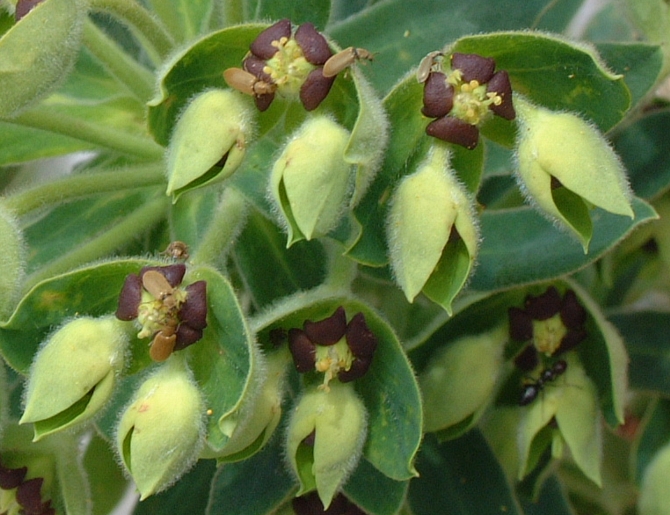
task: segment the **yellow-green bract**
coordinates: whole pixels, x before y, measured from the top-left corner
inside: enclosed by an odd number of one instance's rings
[[[300,482],[300,489],[297,495],[301,495],[316,489],[324,507],[328,507],[336,493],[354,469],[360,457],[367,433],[367,416],[365,407],[357,395],[352,385],[332,381],[329,390],[322,388],[314,388],[306,392],[299,401],[292,414],[287,436],[286,451],[289,463]],[[304,441],[313,434],[313,444]]]
[[[172,355],[161,367],[142,384],[119,421],[116,439],[117,449],[124,465],[132,477],[143,499],[166,488],[176,481],[196,460],[204,442],[204,424],[205,408],[199,388],[193,381],[182,356]]]
[[[571,230],[579,239],[586,253],[592,234],[592,224],[588,212],[591,206],[599,207],[609,212],[635,218],[630,202],[631,194],[622,164],[601,133],[593,126],[574,114],[565,112],[555,112],[542,107],[534,106],[520,96],[514,96],[520,124],[517,149],[517,175],[522,188],[534,203],[550,217]]]
[[[308,119],[288,142],[273,167],[270,182],[270,196],[281,212],[288,230],[289,244],[302,239],[310,239],[324,235],[335,226],[344,210],[348,205],[348,194],[352,187],[352,167],[345,159],[345,151],[350,135],[347,130],[326,116],[317,116]]]
[[[75,425],[89,419],[99,411],[111,397],[119,373],[123,367],[127,338],[122,322],[110,316],[102,318],[81,317],[68,322],[55,332],[36,355],[30,371],[26,394],[26,406],[20,423],[34,423],[35,440],[52,433]]]

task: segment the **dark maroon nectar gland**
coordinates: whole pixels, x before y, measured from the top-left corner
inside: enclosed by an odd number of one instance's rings
[[[417,72],[417,79],[424,84],[423,103],[422,114],[433,119],[426,128],[426,133],[430,136],[471,149],[476,147],[479,137],[479,126],[494,115],[510,120],[516,116],[512,102],[512,91],[508,74],[503,71],[495,72],[495,60],[474,54],[453,53],[449,60],[450,64],[447,68],[446,61],[440,52],[431,52],[422,61]]]
[[[186,269],[183,263],[160,267],[144,267],[137,275],[131,274],[126,277],[120,296],[116,317],[121,320],[128,321],[136,319],[141,327],[138,338],[151,338],[150,355],[154,361],[165,361],[175,350],[181,350],[201,339],[206,326],[207,306],[206,283],[200,280],[185,287],[181,285]]]
[[[20,20],[39,4],[45,0],[19,0],[16,2],[15,13],[15,20],[18,21]]]
[[[530,341],[536,352],[549,356],[557,355],[572,349],[587,338],[587,333],[585,328],[586,316],[586,310],[579,304],[576,294],[571,290],[567,290],[562,298],[555,286],[550,286],[543,294],[536,296],[528,295],[524,301],[524,308],[512,307],[508,309],[510,337],[514,341],[523,342]]]
[[[42,492],[42,487],[44,483],[44,477],[36,477],[26,480],[25,478],[28,471],[28,467],[10,468],[4,466],[0,460],[0,487],[3,491],[1,494],[3,507],[12,506],[12,513],[17,512],[32,515],[55,515],[55,510],[51,505],[51,499],[44,500]],[[8,513],[11,511],[6,511],[2,513]]]
[[[350,382],[363,376],[369,370],[378,342],[376,336],[368,329],[363,313],[357,313],[347,324],[344,308],[340,306],[330,317],[316,322],[308,320],[304,322],[302,330],[295,328],[288,331],[289,347],[296,369],[300,373],[316,371],[324,374],[324,381],[320,388],[329,391],[328,383],[336,377],[341,382]]]

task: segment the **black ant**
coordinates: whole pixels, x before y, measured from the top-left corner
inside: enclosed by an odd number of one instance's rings
[[[534,401],[543,389],[546,384],[553,381],[567,371],[567,362],[564,360],[558,360],[549,367],[544,369],[540,374],[539,378],[535,382],[529,383],[524,385],[519,401],[519,406],[526,406]]]

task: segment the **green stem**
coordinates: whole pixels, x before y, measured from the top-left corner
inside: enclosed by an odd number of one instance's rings
[[[227,188],[224,193],[210,224],[201,239],[191,258],[191,262],[215,265],[220,262],[242,227],[246,212],[246,203],[243,196],[233,188]]]
[[[141,158],[155,160],[162,159],[164,150],[161,146],[148,138],[89,122],[77,117],[67,115],[61,112],[54,112],[42,107],[37,107],[5,122],[36,128],[67,136],[99,146]]]
[[[70,176],[34,187],[5,198],[4,205],[8,208],[17,216],[21,216],[33,210],[52,204],[65,202],[88,195],[164,184],[165,178],[162,164],[149,164],[130,167],[122,170],[83,174]]]
[[[26,277],[23,287],[26,292],[42,281],[87,263],[104,257],[127,244],[164,218],[168,207],[168,201],[167,197],[162,196],[148,202],[121,221],[98,236],[79,246],[45,265]]]
[[[219,0],[216,5],[220,12],[223,23],[226,26],[242,23],[245,21],[244,7],[243,2],[236,0]]]
[[[133,0],[91,0],[91,9],[107,12],[138,31],[140,35],[144,37],[154,49],[162,61],[171,52],[174,46],[174,42],[169,34],[162,24],[147,10],[140,4]]]
[[[323,240],[324,247],[328,254],[328,268],[326,278],[322,287],[329,290],[344,292],[350,291],[351,285],[357,275],[357,265],[353,260],[343,255],[343,250],[341,246],[335,242],[330,240]]]
[[[104,64],[107,70],[121,83],[139,99],[144,103],[150,99],[154,92],[154,78],[152,73],[137,62],[90,20],[86,21],[84,28],[84,42],[89,51]]]

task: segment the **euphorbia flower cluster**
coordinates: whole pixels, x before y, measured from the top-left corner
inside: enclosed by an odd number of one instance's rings
[[[156,361],[162,361],[168,358],[173,351],[181,350],[201,339],[207,323],[206,318],[207,312],[206,285],[205,281],[197,281],[185,287],[180,287],[186,270],[184,263],[163,266],[151,266],[143,267],[139,274],[131,274],[126,277],[120,296],[116,317],[121,320],[128,321],[137,319],[141,327],[138,338],[152,337],[150,355]]]
[[[506,71],[495,71],[496,65],[494,59],[473,54],[453,53],[450,58],[450,70],[443,70],[444,60],[441,53],[432,53],[427,56],[428,61],[419,68],[427,67],[428,75],[424,78],[422,73],[418,79],[424,81],[424,92],[422,114],[433,119],[426,128],[426,133],[433,137],[471,149],[477,145],[479,136],[479,125],[492,115],[496,115],[508,120],[513,120],[516,115],[512,101],[512,91],[509,77]]]
[[[358,312],[347,324],[345,309],[341,306],[329,317],[317,322],[306,320],[302,329],[293,328],[288,331],[289,346],[297,371],[301,373],[316,371],[325,374],[323,386],[326,390],[330,381],[335,377],[344,383],[360,378],[369,370],[377,344],[377,339],[367,326],[364,315]]]
[[[25,515],[55,515],[55,510],[51,505],[51,500],[43,501],[41,489],[44,481],[44,479],[40,477],[25,479],[28,472],[28,467],[10,468],[5,466],[0,462],[0,503],[0,512],[4,514],[7,513],[19,513]]]
[[[224,73],[224,77],[230,86],[245,93],[253,95],[257,108],[261,111],[268,109],[273,101],[277,92],[288,98],[298,96],[305,109],[309,111],[316,109],[327,96],[337,75],[324,75],[323,71],[325,63],[334,55],[326,39],[311,23],[301,24],[293,34],[290,20],[284,18],[261,32],[250,46],[250,52],[243,61],[243,69],[229,68]]]
[[[514,340],[520,342],[532,340],[529,346],[535,356],[535,362],[532,363],[533,358],[526,362],[522,359],[517,359],[517,365],[523,369],[529,370],[535,367],[537,363],[536,352],[551,356],[568,351],[573,348],[585,339],[587,335],[584,325],[586,318],[586,312],[579,302],[574,290],[567,290],[562,297],[555,287],[551,286],[543,294],[536,296],[528,295],[524,302],[524,308],[512,307],[508,310],[510,325],[510,337]]]
[[[554,357],[572,349],[584,340],[587,335],[584,325],[586,320],[586,311],[579,303],[574,290],[567,290],[562,298],[555,286],[550,286],[545,292],[537,296],[528,295],[524,302],[524,308],[512,307],[508,309],[510,338],[522,342],[531,341],[515,358],[514,363],[522,371],[529,372],[543,366],[536,381],[524,383],[519,402],[523,407],[534,401],[546,383],[552,382],[565,373],[568,364],[562,359],[555,360]],[[541,361],[540,356],[549,358],[548,362]]]

